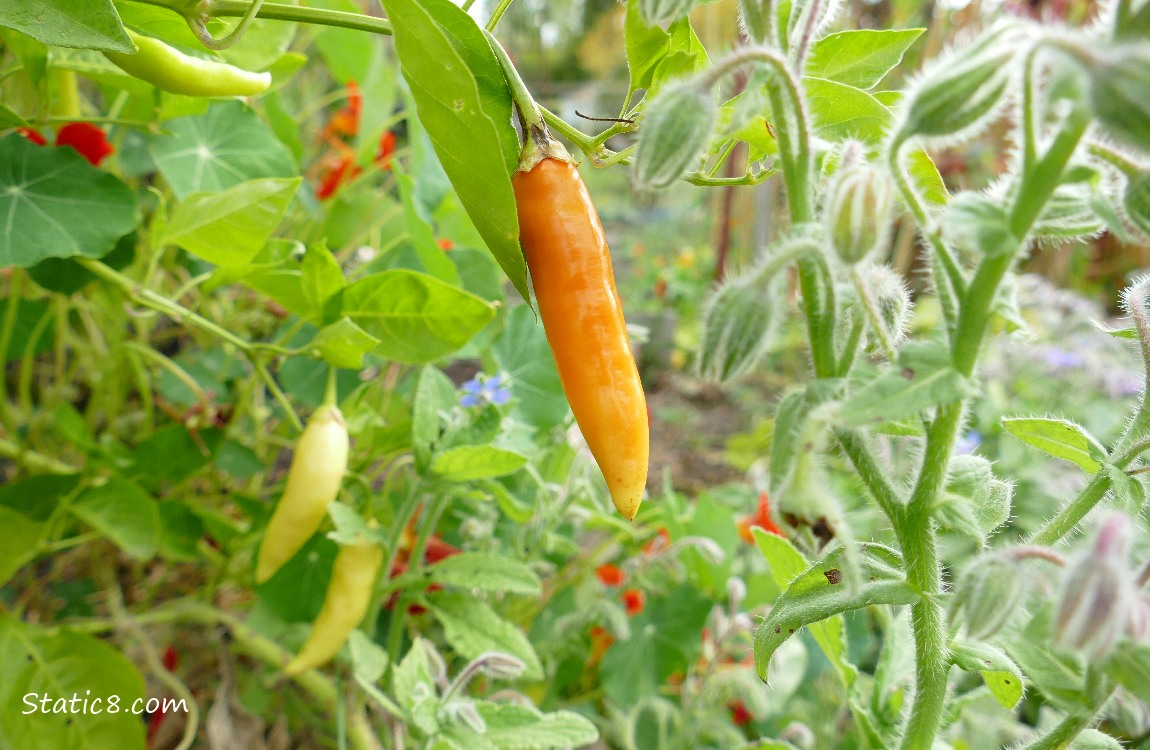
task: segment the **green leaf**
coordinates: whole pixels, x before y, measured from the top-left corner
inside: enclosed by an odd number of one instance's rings
[[[0,103],[0,128],[26,127],[28,123],[23,117],[2,103]]]
[[[846,425],[863,426],[872,422],[886,422],[915,417],[928,408],[966,398],[974,394],[975,386],[951,366],[949,353],[941,345],[911,342],[902,347],[897,365],[886,371],[854,393],[843,404],[838,416]]]
[[[122,750],[145,750],[144,724],[131,707],[146,697],[144,679],[126,657],[98,639],[68,630],[44,631],[6,617],[0,617],[0,697],[0,747],[24,750],[106,750],[113,747]],[[81,697],[73,707],[80,710],[87,698],[89,710],[81,715],[71,715],[61,701],[74,696]],[[40,700],[51,697],[46,711],[42,710]],[[30,709],[26,698],[32,698],[36,711]],[[113,700],[117,701],[118,713],[111,710]]]
[[[655,93],[663,83],[699,70],[706,65],[708,59],[704,48],[686,17],[676,20],[665,29],[658,25],[649,23],[640,9],[638,0],[628,0],[624,29],[627,62],[630,73],[629,93],[633,93],[640,89],[649,89],[649,93]]]
[[[861,585],[853,591],[845,584],[842,569],[842,547],[834,550],[792,581],[787,588],[775,601],[765,620],[760,624],[755,636],[755,659],[757,672],[763,680],[768,680],[771,657],[779,646],[802,627],[848,610],[863,608],[875,604],[907,605],[917,602],[920,595],[910,587],[898,566],[902,563],[894,551],[877,544],[861,544],[858,559],[862,566]]]
[[[357,678],[369,684],[377,682],[382,676],[388,664],[388,655],[386,651],[367,636],[362,630],[356,629],[351,632],[348,641],[349,649],[354,672]]]
[[[410,713],[416,713],[420,703],[437,695],[427,649],[433,647],[421,638],[417,637],[412,643],[410,649],[394,670],[392,687],[396,700],[401,708]]]
[[[334,367],[346,369],[359,369],[363,367],[363,357],[380,343],[378,339],[365,331],[348,317],[344,317],[320,330],[310,344],[318,350],[325,362]]]
[[[501,750],[558,750],[583,747],[599,739],[598,731],[591,721],[578,714],[568,711],[542,714],[532,707],[509,703],[497,704],[481,700],[476,706],[487,727],[482,736]]]
[[[775,416],[769,456],[771,469],[769,491],[777,497],[789,483],[805,444],[803,435],[812,411],[823,405],[840,397],[843,389],[842,380],[823,379],[809,384],[801,391],[790,393],[781,400]]]
[[[247,105],[237,101],[214,103],[205,114],[174,119],[166,124],[163,134],[148,135],[148,150],[158,169],[179,199],[198,192],[212,193],[252,180],[263,178],[293,178],[299,175],[289,150]]]
[[[459,275],[455,266],[436,242],[432,227],[428,220],[422,213],[415,199],[415,187],[411,177],[396,169],[393,171],[403,207],[409,241],[414,249],[425,272],[449,284],[460,285]]]
[[[1150,703],[1150,644],[1143,643],[1122,648],[1116,652],[1115,656],[1106,661],[1103,667],[1104,672],[1114,681],[1126,688],[1141,701]]]
[[[888,72],[900,63],[905,52],[925,30],[920,28],[901,30],[883,30],[863,29],[834,33],[817,40],[811,47],[804,71],[806,75],[829,80],[867,91],[878,84]]]
[[[135,46],[127,35],[111,0],[6,0],[0,8],[0,26],[17,30],[46,44],[61,47],[85,48],[125,53],[135,52]]]
[[[570,411],[543,327],[528,305],[518,305],[508,313],[502,334],[496,339],[492,347],[492,353],[500,369],[509,376],[511,392],[516,402],[511,412],[514,417],[540,430],[548,430],[564,422]]]
[[[500,65],[483,31],[467,13],[449,0],[382,0],[394,30],[395,46],[402,70],[414,97],[419,120],[429,135],[442,166],[467,213],[501,267],[524,299],[529,300],[526,265],[518,241],[518,220],[511,178],[517,164],[518,140],[512,124],[513,113],[510,92]]]
[[[1081,426],[1069,420],[1050,418],[1016,418],[1002,418],[1003,427],[1014,436],[1026,443],[1037,448],[1054,457],[1071,461],[1090,474],[1098,473],[1107,459],[1107,450]]]
[[[283,218],[298,189],[302,178],[290,179],[267,178],[248,181],[223,190],[189,195],[176,206],[156,244],[174,244],[211,263],[222,266],[241,266],[248,263],[259,253]]]
[[[341,266],[327,246],[323,242],[308,247],[300,266],[301,275],[300,283],[303,296],[310,308],[315,311],[311,317],[313,321],[322,325],[330,322],[334,315],[328,308],[335,308],[336,295],[346,286]]]
[[[1024,691],[1023,676],[1018,666],[1001,649],[985,643],[958,641],[951,644],[951,653],[954,664],[967,671],[980,673],[992,695],[1006,709],[1011,709],[1020,701]]]
[[[499,652],[516,657],[526,665],[523,678],[529,681],[543,679],[542,666],[534,649],[522,630],[502,618],[484,602],[460,593],[443,591],[429,597],[431,609],[436,618],[443,626],[445,639],[459,655],[466,659],[473,659],[487,652]]]
[[[417,469],[422,471],[429,465],[434,447],[440,437],[440,413],[450,410],[457,402],[456,389],[454,383],[440,370],[433,366],[425,366],[420,374],[413,403],[412,426],[412,441]]]
[[[949,202],[950,196],[943,179],[935,164],[925,149],[920,148],[909,152],[907,159],[907,166],[908,172],[917,190],[923,199],[936,206],[944,206]]]
[[[287,622],[310,622],[314,620],[323,603],[330,580],[333,564],[339,549],[338,544],[322,534],[316,534],[267,581],[256,588],[261,604]]]
[[[134,193],[122,182],[107,172],[93,167],[71,147],[40,147],[17,133],[0,138],[0,216],[5,217],[0,233],[0,266],[30,267],[47,258],[65,258],[75,256],[100,258],[112,251],[118,239],[136,227],[136,202]]]
[[[453,287],[428,275],[406,270],[391,270],[365,277],[346,288],[343,298],[342,312],[380,341],[375,352],[388,359],[406,363],[422,363],[432,361],[458,350],[491,320],[495,313],[493,305],[457,287]]]
[[[199,560],[198,544],[204,533],[203,522],[185,503],[177,500],[167,500],[157,503],[160,525],[158,545],[158,552],[168,559],[180,562],[193,562]]]
[[[1086,712],[1093,713],[1096,709],[1094,701],[1086,695],[1086,667],[1082,657],[1070,651],[1056,649],[1051,642],[1053,611],[1052,605],[1046,605],[1040,609],[1025,627],[1008,632],[1005,638],[1000,637],[1000,643],[1026,676],[1031,687],[1038,689],[1050,702],[1062,710],[1073,713]]]
[[[451,448],[435,455],[431,461],[430,472],[450,481],[465,481],[498,477],[513,473],[526,464],[528,458],[521,454],[487,445],[465,445]]]
[[[463,553],[448,557],[428,568],[427,572],[434,582],[466,589],[476,589],[491,593],[510,593],[536,595],[542,591],[541,581],[531,568],[519,561],[500,555],[477,553]]]
[[[108,538],[135,559],[148,560],[155,554],[160,543],[161,531],[160,513],[157,503],[150,495],[133,483],[113,478],[103,485],[83,492],[69,508],[73,514]]]
[[[771,576],[778,588],[784,590],[810,567],[808,561],[787,539],[754,527],[752,532],[756,545],[768,563]],[[843,618],[837,614],[811,624],[808,630],[845,685],[849,687],[857,676],[857,668],[848,661]]]
[[[845,84],[813,77],[804,77],[802,81],[813,125],[818,135],[826,140],[837,142],[849,139],[858,139],[870,144],[877,144],[884,137],[892,114],[883,104],[866,92]]]
[[[95,274],[82,266],[80,262],[72,258],[47,258],[27,269],[29,276],[40,286],[57,294],[71,295],[78,292],[90,283],[99,280]],[[135,258],[138,235],[134,230],[120,238],[108,254],[101,258],[101,262],[115,270],[120,270],[129,266]]]
[[[39,523],[9,507],[0,505],[0,548],[4,549],[4,554],[0,558],[0,585],[6,583],[18,570],[35,557],[45,539],[47,524]]]

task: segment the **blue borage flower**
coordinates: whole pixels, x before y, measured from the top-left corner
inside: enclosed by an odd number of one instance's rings
[[[503,404],[510,400],[511,394],[505,384],[507,380],[506,376],[500,373],[489,377],[481,373],[462,385],[463,394],[460,399],[460,405],[467,407],[481,406],[487,403],[499,405]]]

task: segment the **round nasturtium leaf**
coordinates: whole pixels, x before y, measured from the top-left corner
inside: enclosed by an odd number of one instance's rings
[[[47,258],[65,258],[79,256],[98,258],[108,254],[119,238],[131,232],[137,224],[135,195],[124,183],[109,173],[92,166],[72,148],[41,147],[16,133],[0,139],[0,267],[30,267]]]

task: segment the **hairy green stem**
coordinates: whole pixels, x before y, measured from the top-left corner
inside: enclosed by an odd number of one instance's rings
[[[911,609],[916,648],[916,694],[901,745],[902,750],[930,750],[944,710],[950,666],[944,613],[935,599],[940,590],[940,569],[931,512],[944,483],[954,445],[964,417],[965,403],[961,401],[941,406],[928,432],[924,459],[900,529],[896,527],[905,560],[908,582],[925,596]],[[983,258],[963,299],[952,348],[952,359],[955,369],[967,378],[973,374],[998,288],[1020,250],[1033,224],[1057,186],[1062,171],[1073,154],[1090,120],[1083,107],[1074,107],[1044,155],[1022,179],[1009,214],[1010,226],[1018,245],[1011,251]]]

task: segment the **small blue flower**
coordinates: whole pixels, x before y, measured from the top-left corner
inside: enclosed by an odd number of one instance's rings
[[[982,436],[978,431],[971,429],[955,443],[954,452],[959,455],[964,455],[973,453],[980,445],[982,441]]]
[[[481,373],[462,385],[463,394],[460,399],[460,405],[467,407],[474,407],[489,403],[499,405],[503,404],[510,400],[511,394],[508,388],[504,386],[505,377],[502,373],[491,376],[486,376]]]

